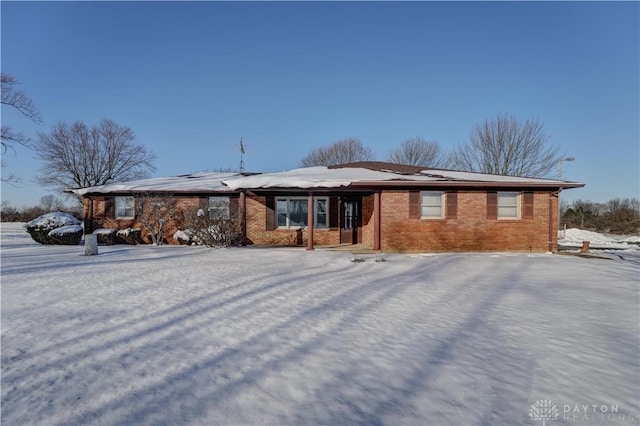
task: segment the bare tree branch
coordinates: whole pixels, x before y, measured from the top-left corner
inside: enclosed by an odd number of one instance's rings
[[[22,133],[13,131],[10,126],[1,126],[0,130],[1,132],[1,152],[3,156],[7,154],[10,150],[15,155],[15,145],[21,145],[29,148],[30,139]]]
[[[56,196],[51,194],[41,196],[40,201],[40,206],[43,210],[47,212],[58,211],[62,211],[66,208],[64,204],[63,200]]]
[[[429,141],[417,136],[416,138],[407,139],[394,149],[390,151],[386,160],[393,163],[401,164],[437,168],[442,168],[448,166],[448,160],[442,152],[438,143],[434,141]]]
[[[364,146],[360,140],[356,138],[341,139],[328,146],[317,148],[312,151],[301,160],[301,167],[322,166],[327,166],[347,163],[361,161],[368,161],[375,160],[375,153],[369,148]]]
[[[32,101],[23,91],[16,90],[15,85],[19,83],[13,76],[0,72],[1,94],[0,98],[1,104],[14,108],[26,117],[37,123],[41,123],[41,118]],[[0,151],[3,157],[2,166],[4,169],[6,154],[10,152],[15,155],[17,145],[25,146],[30,149],[30,138],[20,132],[15,132],[10,126],[2,124],[1,128],[0,143]],[[20,179],[13,173],[7,177],[0,178],[4,182],[8,182],[17,183]]]
[[[562,157],[558,148],[546,145],[549,138],[546,134],[542,124],[536,119],[527,120],[523,123],[511,116],[499,115],[493,120],[485,119],[484,123],[477,125],[472,132],[468,143],[459,145],[453,155],[452,164],[457,169],[493,174],[538,177],[548,177],[552,175]]]
[[[3,73],[0,74],[1,92],[1,104],[13,107],[26,117],[37,123],[41,123],[41,117],[31,99],[27,96],[25,92],[17,90],[14,86],[19,83],[13,76]]]

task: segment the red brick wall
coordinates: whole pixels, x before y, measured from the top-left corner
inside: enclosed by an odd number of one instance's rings
[[[307,230],[303,229],[300,231],[296,229],[277,229],[270,231],[266,230],[266,201],[264,196],[246,196],[247,209],[246,217],[247,225],[247,237],[253,244],[264,245],[306,246],[307,242]],[[319,245],[338,245],[340,236],[339,229],[320,229],[316,228],[314,231],[314,244]]]
[[[433,219],[409,219],[409,191],[384,190],[381,194],[381,247],[383,251],[431,252],[444,251],[525,251],[548,252],[550,238],[554,252],[557,247],[557,197],[547,192],[535,192],[534,197],[534,219],[486,219],[486,191],[458,191],[457,218]],[[306,246],[308,232],[304,228],[301,235],[297,229],[279,229],[266,231],[266,208],[264,196],[247,196],[246,221],[247,237],[253,244],[268,245]],[[104,217],[105,197],[93,197],[93,215],[89,211],[90,200],[84,198],[84,218],[92,218],[98,227],[121,229],[142,227],[136,220],[126,220]],[[374,245],[373,194],[362,198],[362,243],[370,246]],[[337,245],[340,241],[340,229],[314,229],[314,245]],[[196,196],[184,197],[177,196],[179,209],[198,208],[200,199]],[[171,222],[165,230],[165,237],[170,244],[178,244],[172,237],[180,224]],[[148,234],[143,231],[143,241],[150,241]],[[549,231],[549,219],[553,228]]]
[[[93,218],[93,228],[112,228],[117,230],[121,230],[129,228],[138,228],[142,229],[142,238],[143,242],[151,243],[150,235],[136,219],[117,219],[113,216],[105,216],[105,198],[109,197],[99,196],[101,197],[93,197],[93,214],[90,213],[91,202],[88,198],[84,198],[83,209],[84,218],[89,219]],[[185,211],[199,208],[199,197],[195,196],[174,196],[178,210]],[[179,228],[181,224],[175,221],[169,221],[165,226],[163,233],[165,242],[169,244],[178,244],[178,242],[172,238],[174,234]]]
[[[361,242],[362,244],[367,245],[373,247],[374,243],[374,220],[373,216],[374,202],[374,196],[372,193],[371,195],[363,197],[362,202],[362,227],[361,231],[362,235]]]
[[[458,191],[457,218],[433,219],[409,219],[409,191],[383,191],[381,195],[381,247],[383,251],[499,251],[524,251],[545,252],[549,250],[549,231],[550,203],[551,207],[552,236],[553,250],[557,248],[557,198],[552,196],[547,192],[535,192],[534,197],[534,212],[533,219],[486,219],[486,191]]]

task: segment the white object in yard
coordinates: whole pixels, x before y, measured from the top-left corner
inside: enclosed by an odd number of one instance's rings
[[[97,235],[93,234],[89,234],[84,236],[85,242],[85,255],[89,256],[90,255],[97,255],[99,254],[98,250]]]

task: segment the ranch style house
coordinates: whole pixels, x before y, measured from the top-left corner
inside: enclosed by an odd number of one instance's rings
[[[224,209],[237,212],[238,225],[246,244],[282,246],[300,245],[312,250],[316,246],[360,245],[386,252],[500,251],[553,252],[557,251],[558,201],[561,190],[582,187],[582,183],[568,181],[435,169],[381,162],[359,162],[326,167],[310,167],[275,173],[199,173],[174,177],[149,179],[71,190],[83,197],[86,232],[101,228],[123,229],[140,227],[134,209],[135,193],[170,193],[181,209]],[[170,237],[183,226],[175,221],[167,225],[165,234],[169,243],[178,243]]]

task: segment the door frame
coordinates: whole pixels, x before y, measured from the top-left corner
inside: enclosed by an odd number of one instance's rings
[[[362,242],[362,197],[340,197],[339,202],[339,216],[340,238],[340,244],[357,244]],[[355,221],[351,220],[351,222],[345,215],[349,212],[355,215]],[[355,211],[353,211],[353,207],[349,208],[352,210],[347,210],[346,205],[355,206]],[[351,228],[345,228],[345,225],[351,225]]]

